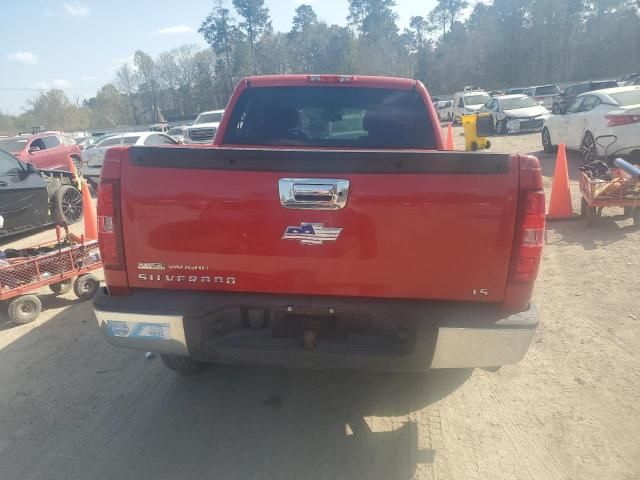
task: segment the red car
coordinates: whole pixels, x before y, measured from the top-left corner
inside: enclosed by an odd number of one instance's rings
[[[111,147],[105,154],[98,194],[98,230],[107,287],[93,300],[97,318],[109,344],[159,353],[168,368],[191,374],[205,362],[262,363],[300,367],[345,368],[397,371],[421,371],[435,368],[495,367],[520,361],[534,336],[539,316],[531,298],[541,256],[544,233],[544,194],[539,160],[527,155],[444,151],[443,133],[426,88],[419,82],[409,79],[339,75],[258,76],[242,80],[228,104],[212,145],[195,148],[179,146],[141,146]]]
[[[81,166],[81,151],[73,138],[69,135],[58,132],[51,131],[32,135],[23,135],[6,138],[0,138],[0,148],[11,153],[19,159],[26,163],[30,163],[39,169],[48,170],[69,170],[68,164],[69,158],[73,161],[78,171]]]

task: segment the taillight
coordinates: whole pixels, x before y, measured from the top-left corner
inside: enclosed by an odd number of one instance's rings
[[[97,207],[98,221],[98,234],[100,250],[105,269],[124,269],[124,262],[120,227],[119,208],[119,188],[117,184],[109,181],[102,180],[99,185],[98,190],[98,203]]]
[[[531,298],[534,283],[538,273],[543,247],[545,231],[545,197],[539,160],[535,157],[522,155],[519,159],[519,189],[516,225],[509,277],[505,294],[504,307],[511,310],[521,311],[527,308]]]
[[[524,210],[521,222],[518,241],[516,245],[518,249],[515,260],[515,264],[512,279],[516,281],[532,281],[536,278],[541,257],[544,240],[545,224],[545,197],[543,191],[528,191],[524,193],[524,205],[521,206]]]
[[[618,126],[627,125],[640,122],[640,115],[620,114],[610,114],[604,116],[608,121],[607,126],[612,127]]]

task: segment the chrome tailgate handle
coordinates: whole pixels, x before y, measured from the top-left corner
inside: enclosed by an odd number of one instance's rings
[[[284,208],[299,209],[335,210],[344,208],[347,202],[349,190],[349,180],[341,179],[293,178],[284,178],[279,180],[279,193],[281,204]]]

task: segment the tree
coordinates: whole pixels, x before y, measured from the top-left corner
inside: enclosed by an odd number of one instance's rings
[[[135,72],[126,62],[116,72],[116,76],[114,84],[118,90],[126,96],[129,108],[130,116],[136,125],[138,122],[138,117],[135,102],[135,95],[138,83]]]
[[[392,9],[395,5],[395,0],[349,0],[349,16],[347,17],[350,23],[363,38],[370,42],[374,42],[382,38],[387,39],[392,39],[397,36],[398,28],[396,22],[398,17]]]
[[[122,93],[112,84],[106,84],[97,92],[96,97],[89,103],[92,107],[91,112],[91,126],[94,128],[116,127],[120,125],[125,125],[129,123],[129,119],[128,104],[126,96]]]
[[[145,106],[147,107],[151,121],[156,123],[160,118],[160,113],[158,108],[159,86],[158,70],[155,62],[149,54],[138,49],[134,54],[134,62],[141,80],[139,88],[140,92],[145,100]]]
[[[87,128],[89,123],[87,114],[75,105],[70,102],[64,91],[57,89],[53,89],[45,92],[41,92],[38,96],[27,101],[27,103],[31,108],[18,119],[17,126],[24,130],[29,130],[34,126],[45,126],[50,129],[61,130],[82,130]]]
[[[252,73],[258,74],[256,63],[256,44],[265,30],[270,28],[271,24],[269,17],[269,10],[264,4],[264,0],[233,0],[233,4],[239,15],[245,20],[238,25],[246,34],[249,41],[251,56]]]
[[[230,93],[235,83],[237,74],[234,67],[235,63],[232,58],[236,53],[240,37],[240,33],[237,26],[233,22],[228,9],[224,8],[222,0],[217,0],[212,12],[208,15],[198,30],[203,36],[212,49],[221,59],[218,63],[220,70],[226,81],[226,91]]]
[[[15,133],[15,120],[13,116],[3,114],[0,111],[0,134],[5,135],[9,135]]]
[[[299,33],[303,32],[309,28],[309,27],[318,23],[318,18],[316,13],[311,5],[301,4],[295,10],[295,14],[293,18],[292,24],[292,28],[291,32]]]
[[[410,47],[410,51],[417,52],[424,48],[426,43],[427,35],[431,30],[428,22],[423,16],[415,16],[410,18],[409,28],[405,29],[405,37],[408,41],[408,46]]]
[[[415,16],[410,18],[409,26],[405,31],[403,35],[409,57],[410,65],[410,75],[426,82],[428,71],[428,58],[431,53],[431,44],[427,37],[430,30],[429,22],[422,16]]]

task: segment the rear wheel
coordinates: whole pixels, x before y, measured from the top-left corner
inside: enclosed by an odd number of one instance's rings
[[[52,284],[49,285],[50,290],[57,295],[61,295],[66,293],[70,291],[72,288],[72,279],[68,279],[63,281]]]
[[[74,292],[77,297],[81,300],[87,300],[92,299],[95,295],[100,285],[98,278],[92,274],[86,274],[78,277],[75,281],[73,285]]]
[[[83,205],[82,196],[79,190],[70,185],[63,185],[54,193],[52,200],[52,214],[54,221],[58,224],[64,224],[69,225],[77,222],[83,217]]]
[[[167,368],[178,372],[184,375],[192,375],[202,370],[205,365],[201,362],[197,362],[190,358],[192,357],[172,354],[161,354],[160,357]]]
[[[593,136],[590,132],[586,132],[583,138],[580,149],[583,157],[583,164],[589,164],[597,159],[597,153],[596,144]]]
[[[551,142],[550,133],[546,126],[544,127],[541,133],[541,137],[542,141],[543,149],[545,153],[554,153],[557,148],[557,147],[552,144]]]
[[[42,310],[42,305],[38,297],[34,295],[24,295],[14,299],[9,303],[8,310],[9,318],[16,323],[21,324],[25,324],[34,321]]]

